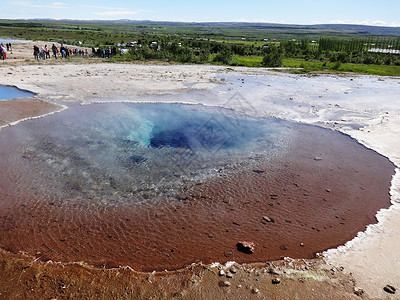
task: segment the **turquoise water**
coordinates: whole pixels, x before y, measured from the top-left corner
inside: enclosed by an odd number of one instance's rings
[[[4,100],[18,98],[26,97],[30,97],[34,96],[34,94],[30,92],[21,90],[15,87],[5,86],[0,85],[0,100]]]
[[[253,118],[230,110],[191,105],[173,104],[113,104],[74,105],[62,112],[39,120],[29,121],[9,129],[14,145],[19,150],[10,152],[27,158],[30,170],[24,171],[30,179],[34,171],[37,176],[30,180],[30,185],[37,185],[38,189],[72,199],[71,195],[94,195],[108,203],[134,200],[175,197],[180,190],[180,186],[215,176],[222,172],[235,172],[260,157],[269,158],[283,151],[293,129],[293,123],[272,118]]]

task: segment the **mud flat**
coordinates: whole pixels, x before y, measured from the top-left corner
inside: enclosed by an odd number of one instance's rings
[[[239,68],[232,70],[221,67],[197,66],[165,66],[98,64],[26,65],[17,62],[13,65],[3,63],[0,68],[5,75],[0,80],[1,84],[13,85],[36,92],[41,99],[55,105],[71,102],[89,103],[107,101],[111,98],[120,101],[191,102],[234,109],[258,116],[272,116],[314,124],[344,132],[388,158],[396,165],[400,164],[399,126],[400,122],[399,78],[383,78],[371,76],[318,76],[312,77],[277,74],[270,71]],[[364,289],[364,297],[378,299],[390,296],[383,289],[387,284],[400,287],[397,254],[400,248],[396,229],[400,214],[398,210],[399,184],[396,176],[392,181],[391,192],[392,206],[378,215],[379,224],[370,226],[366,232],[342,248],[325,253],[327,263],[318,260],[309,265],[305,264],[298,268],[301,280],[297,278],[294,284],[289,262],[277,275],[269,274],[269,265],[259,266],[261,277],[249,272],[243,284],[233,281],[231,286],[223,286],[226,280],[217,275],[219,268],[206,271],[209,266],[201,267],[206,274],[183,280],[167,276],[169,283],[186,282],[185,287],[176,292],[190,299],[190,292],[205,288],[211,292],[219,292],[222,297],[231,297],[234,291],[236,295],[252,294],[255,287],[263,298],[273,295],[287,299],[283,286],[289,291],[301,290],[300,296],[309,295],[310,289],[329,293],[333,297],[354,298],[354,288]],[[4,295],[25,291],[32,288],[43,295],[61,295],[67,289],[62,286],[85,286],[83,276],[76,279],[66,273],[54,273],[61,265],[50,263],[41,263],[35,259],[43,253],[38,250],[33,257],[3,252],[2,257],[2,272],[5,282],[0,291]],[[220,217],[213,211],[203,209],[204,215],[220,221],[220,225],[210,237],[203,232],[198,243],[211,244],[218,238],[227,236],[221,230],[235,228],[232,235],[235,240],[239,237],[241,228],[251,229],[256,236],[270,224],[263,224],[261,218],[266,214],[257,202],[262,196],[285,195],[265,189],[266,195],[256,189],[268,179],[268,172],[256,173],[250,168],[240,175],[254,187],[250,202],[256,209],[256,216],[249,220],[227,220],[229,215],[235,219],[241,217],[237,204],[228,203],[237,211]],[[308,197],[303,194],[313,195],[314,201],[321,201],[319,208],[325,208],[323,198],[327,193],[331,200],[340,201],[335,193],[339,187],[326,187],[329,172],[320,178],[307,178],[311,173],[295,165],[303,159],[294,161],[282,170],[274,169],[275,173],[287,179],[286,168],[292,168],[293,174],[302,175],[291,180],[293,190],[286,192],[285,197],[304,200]],[[226,198],[236,192],[238,196],[245,195],[243,191],[235,190],[237,185],[227,190],[221,188],[229,177],[229,182],[235,182],[234,175],[194,187],[191,198],[184,199],[180,205],[188,206],[201,200],[217,210],[229,205],[216,201],[221,194]],[[387,204],[372,209],[365,217],[363,224],[355,225],[348,221],[352,216],[333,215],[335,229],[350,225],[354,231],[363,231],[366,223],[375,223],[373,209],[378,209],[389,206],[388,197],[389,182],[392,171],[380,171],[375,173],[383,178],[370,195]],[[293,219],[290,211],[280,210],[279,220],[284,221],[283,230],[297,230],[307,219]],[[84,274],[100,282],[102,277],[89,267],[64,265],[71,274]],[[260,287],[255,279],[271,281],[271,276],[280,276],[284,285],[279,286],[279,294],[271,294],[276,285],[267,285]],[[223,242],[214,253],[216,259],[231,260],[229,251],[222,251],[230,241]],[[171,248],[172,242],[160,246],[167,251],[164,261],[172,261],[181,254]],[[287,241],[277,243],[271,249],[280,249],[273,255],[280,256],[292,250]],[[168,290],[156,281],[144,284],[148,278],[148,273],[137,287],[155,283],[157,292],[152,287],[153,295]],[[313,237],[319,237],[331,230],[311,226],[320,231],[309,228],[310,246]],[[307,157],[310,167],[316,163],[326,164],[326,160],[316,160],[311,148]],[[113,210],[100,212],[111,219],[124,214]],[[355,184],[353,192],[363,199],[369,195]],[[177,226],[186,220],[177,218],[172,231],[178,235],[182,234]],[[103,294],[111,295],[117,288],[111,285],[102,289]],[[293,249],[311,253],[308,242],[303,242],[304,248],[300,246]],[[339,180],[345,179],[337,168],[332,175]],[[335,247],[353,238],[354,234],[335,244],[326,247]],[[44,269],[50,277],[48,281],[38,276]],[[97,264],[112,265],[119,264],[110,259]],[[212,261],[214,257],[204,252],[205,262]],[[67,241],[54,240],[54,249]],[[246,288],[243,294],[237,293],[239,284]],[[319,189],[308,180],[320,180]],[[372,177],[364,178],[359,174],[353,180],[367,180]],[[53,212],[58,208],[51,205],[46,212]],[[360,212],[360,204],[349,208]],[[46,221],[40,229],[45,231],[49,225]],[[307,191],[297,195],[304,186]],[[109,277],[113,271],[103,271]],[[210,199],[201,198],[204,192]],[[66,256],[75,254],[61,251]],[[267,164],[256,168],[269,168]],[[114,236],[123,236],[122,231]],[[343,215],[347,208],[343,205]],[[14,278],[24,278],[20,282]],[[273,226],[282,224],[276,221]],[[335,223],[339,220],[346,224]],[[285,278],[291,283],[286,285]],[[70,294],[77,291],[72,288]]]

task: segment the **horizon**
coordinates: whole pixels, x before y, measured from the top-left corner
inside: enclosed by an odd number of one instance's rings
[[[143,20],[135,19],[84,19],[62,18],[18,18],[12,19],[0,18],[0,20],[30,21],[65,21],[88,22],[134,22],[167,23],[197,24],[209,24],[214,23],[227,24],[231,23],[244,24],[254,24],[277,25],[300,26],[308,26],[329,25],[333,25],[360,26],[379,27],[383,27],[396,28],[400,26],[378,25],[361,24],[353,23],[317,23],[309,24],[287,23],[266,22],[256,21],[175,21],[161,20],[141,19]]]
[[[268,1],[255,0],[246,2],[246,6],[238,0],[228,1],[224,0],[217,2],[209,0],[205,0],[200,3],[186,3],[180,0],[172,0],[167,3],[155,0],[150,0],[145,3],[134,2],[125,0],[114,0],[112,6],[105,0],[88,0],[84,2],[76,0],[65,2],[57,0],[5,0],[0,13],[0,19],[21,20],[47,19],[60,20],[89,21],[117,21],[121,20],[138,21],[196,23],[230,23],[234,22],[299,25],[360,25],[373,26],[400,27],[400,19],[397,14],[400,9],[400,1],[390,0],[383,0],[378,3],[372,0],[355,0],[351,1],[338,0],[333,3],[329,1],[319,1],[313,0],[301,1],[289,0],[279,3]]]

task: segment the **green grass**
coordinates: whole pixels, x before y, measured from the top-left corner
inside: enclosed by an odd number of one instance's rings
[[[320,61],[308,61],[296,59],[283,59],[283,67],[288,68],[292,68],[296,69],[289,72],[296,73],[327,72],[342,73],[351,72],[353,73],[386,76],[400,76],[400,66],[373,65],[344,63],[340,64],[328,62],[325,63]],[[231,65],[249,67],[261,67],[262,57],[258,56],[242,56],[234,55],[232,61]]]
[[[268,42],[262,41],[258,41],[235,39],[210,39],[210,42],[226,43],[233,44],[248,46],[261,47],[267,43]]]
[[[385,76],[400,76],[400,66],[396,66],[376,65],[371,65],[351,64],[342,64],[340,68],[339,67],[339,71],[346,72],[351,72],[365,74],[369,74]]]
[[[300,70],[292,71],[295,73],[323,72],[351,72],[361,74],[377,75],[386,76],[400,76],[400,66],[374,65],[358,64],[344,63],[339,65],[336,63],[326,62],[326,63],[319,61],[307,61],[295,59],[283,59],[283,67],[292,68],[303,68]]]
[[[261,67],[262,57],[258,56],[244,56],[234,55],[232,61],[232,65],[242,66],[247,67]]]

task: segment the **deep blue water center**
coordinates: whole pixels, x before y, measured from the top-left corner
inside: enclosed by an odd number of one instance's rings
[[[37,120],[33,120],[11,128],[14,139],[18,137],[20,155],[28,159],[35,171],[39,169],[45,178],[53,177],[52,183],[47,180],[40,181],[41,176],[34,177],[39,181],[37,185],[47,190],[51,189],[70,198],[71,192],[87,194],[94,193],[108,201],[122,199],[130,199],[132,195],[139,195],[144,198],[155,198],[150,193],[173,194],[177,192],[179,184],[196,181],[216,175],[220,170],[229,171],[240,170],[245,162],[260,156],[271,157],[283,151],[293,129],[293,123],[272,118],[254,118],[231,110],[199,105],[134,103],[107,103],[107,104],[73,105],[63,112]]]
[[[18,98],[26,97],[30,97],[34,96],[34,94],[30,92],[21,90],[15,87],[6,86],[0,85],[0,100],[4,100]]]

